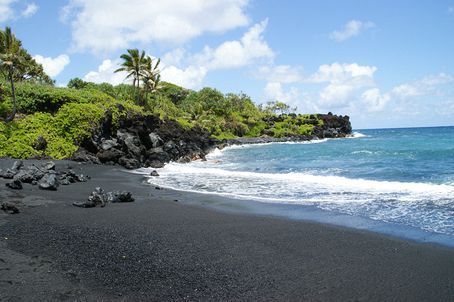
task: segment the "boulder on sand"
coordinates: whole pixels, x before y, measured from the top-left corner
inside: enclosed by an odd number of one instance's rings
[[[38,185],[39,185],[39,189],[46,190],[50,190],[54,191],[58,189],[59,183],[57,177],[55,173],[56,172],[52,173],[48,172],[50,173],[46,173],[40,181]]]
[[[16,205],[10,202],[2,202],[0,206],[0,209],[10,214],[18,214],[20,212]]]
[[[90,195],[87,200],[83,202],[74,202],[73,205],[78,207],[89,208],[100,206],[104,208],[107,203],[130,202],[134,202],[134,199],[131,192],[124,191],[120,191],[106,192],[100,187],[96,187],[94,191]]]
[[[8,188],[16,190],[21,190],[23,188],[22,183],[20,180],[16,179],[15,178],[12,182],[4,184],[8,187]]]

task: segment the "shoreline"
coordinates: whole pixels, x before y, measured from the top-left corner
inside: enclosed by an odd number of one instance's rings
[[[194,191],[187,191],[161,186],[161,187],[175,196],[184,195],[188,198],[188,202],[193,205],[201,205],[206,206],[216,211],[233,214],[242,214],[296,221],[302,221],[316,223],[359,231],[363,231],[398,239],[423,244],[432,244],[454,249],[454,238],[449,235],[427,231],[414,227],[376,220],[370,218],[357,216],[320,209],[315,206],[299,204],[279,203],[268,200],[261,201],[257,200],[252,197],[239,197],[224,193],[213,193]],[[200,202],[199,199],[209,200],[209,202]],[[155,184],[148,184],[152,189]]]
[[[61,187],[55,192],[42,191],[27,184],[22,191],[0,190],[1,197],[24,202],[19,215],[0,215],[0,259],[0,269],[7,269],[0,283],[0,298],[30,300],[44,298],[48,300],[107,300],[111,301],[146,300],[246,300],[254,299],[277,300],[322,300],[326,301],[347,300],[424,300],[443,301],[454,295],[454,249],[432,244],[424,244],[366,231],[307,221],[301,221],[244,213],[228,213],[215,210],[209,206],[211,197],[197,195],[197,205],[187,193],[165,190],[155,190],[152,186],[143,184],[143,176],[127,173],[119,167],[71,163],[75,168],[93,177],[90,181]],[[83,209],[72,206],[71,202],[86,198],[96,185],[108,190],[127,190],[133,192],[136,202],[125,204],[109,204],[104,208]],[[64,166],[69,162],[57,162],[57,166]],[[10,165],[2,159],[0,165]]]

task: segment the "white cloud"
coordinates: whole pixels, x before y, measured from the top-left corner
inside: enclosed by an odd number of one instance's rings
[[[29,3],[31,4],[27,4],[26,8],[21,12],[22,17],[27,18],[33,16],[37,11],[39,7],[34,3]]]
[[[305,81],[309,83],[328,83],[328,85],[321,90],[319,94],[319,104],[324,107],[335,108],[348,106],[354,99],[354,94],[365,87],[369,87],[374,85],[374,74],[378,69],[374,66],[364,66],[356,63],[348,64],[332,63],[334,64],[329,64],[321,65],[316,73],[311,76]]]
[[[162,57],[161,71],[162,80],[171,82],[184,87],[193,89],[198,88],[202,85],[204,79],[208,72],[215,70],[226,69],[232,69],[244,67],[262,60],[269,60],[274,57],[274,53],[263,38],[263,33],[266,28],[267,22],[266,20],[250,27],[239,40],[229,41],[225,42],[214,48],[206,46],[201,52],[194,54],[188,54],[183,48],[178,48],[166,54]],[[117,69],[120,61],[104,60],[98,70],[89,72],[84,79],[88,81],[101,82],[108,82],[114,84],[120,84],[125,76],[113,75],[113,71]]]
[[[284,89],[281,83],[275,82],[269,82],[265,87],[264,91],[265,93],[265,97],[267,101],[279,101],[284,102],[291,105],[295,105],[297,104],[300,97],[300,92],[297,88],[293,87],[291,87],[288,91],[284,91]]]
[[[164,55],[161,59],[164,62],[166,62],[166,64],[179,66],[183,61],[187,54],[184,48],[177,48],[165,54]]]
[[[73,46],[76,51],[106,52],[125,48],[133,44],[159,42],[175,44],[184,43],[206,32],[212,32],[219,33],[249,24],[249,20],[244,11],[249,1],[245,0],[213,0],[209,1],[201,0],[136,0],[122,1],[100,0],[72,0],[62,9],[62,19],[67,21],[71,20]]]
[[[309,82],[320,83],[326,82],[341,83],[348,81],[352,81],[365,84],[370,83],[373,79],[374,74],[378,69],[374,66],[363,66],[356,63],[348,64],[332,63],[334,64],[327,64],[321,65],[316,73],[309,77]]]
[[[333,31],[330,35],[331,39],[337,42],[342,42],[350,38],[357,36],[363,32],[371,28],[375,27],[374,23],[369,21],[365,22],[360,21],[356,20],[352,20],[348,22],[347,22],[342,30]]]
[[[102,62],[102,64],[98,67],[97,71],[91,71],[84,76],[83,80],[96,83],[110,83],[113,85],[117,85],[125,82],[125,78],[127,74],[126,72],[121,72],[115,73],[114,71],[118,69],[120,64],[120,59],[114,61],[107,59]]]
[[[372,88],[372,89],[367,90],[363,93],[361,97],[363,101],[366,105],[366,109],[370,112],[373,112],[382,111],[390,100],[391,99],[389,94],[381,94],[380,89],[376,88]]]
[[[54,58],[48,57],[44,57],[40,55],[37,55],[33,57],[35,61],[41,64],[42,64],[44,71],[51,77],[55,77],[62,72],[66,65],[70,64],[70,60],[68,56],[64,54],[63,54]]]
[[[448,9],[448,12],[452,14],[454,13],[454,6],[450,6]]]
[[[258,70],[258,74],[255,76],[260,79],[264,79],[270,82],[276,82],[286,84],[302,82],[303,78],[301,70],[303,68],[296,68],[289,65],[277,65],[275,66],[261,66]]]
[[[177,84],[187,88],[199,88],[208,72],[216,70],[235,69],[255,64],[264,60],[268,61],[274,59],[274,53],[265,40],[263,34],[267,25],[267,20],[265,20],[250,27],[239,40],[227,41],[214,48],[206,46],[201,52],[194,54],[187,54],[183,49],[178,49],[164,55],[163,60],[162,79]],[[184,62],[186,57],[187,64]]]
[[[265,31],[268,21],[266,20],[254,25],[244,34],[240,40],[228,41],[223,43],[214,49],[205,46],[203,53],[198,56],[200,63],[205,65],[210,69],[225,69],[242,67],[250,64],[254,62],[258,59],[270,59],[274,57],[274,53],[273,52],[263,37],[263,32]]]
[[[393,110],[396,112],[404,112],[407,114],[418,114],[419,111],[424,111],[424,99],[431,98],[438,98],[444,96],[440,89],[444,85],[454,83],[454,77],[443,73],[436,75],[430,75],[412,83],[405,83],[395,86],[387,93],[381,93],[378,88],[373,88],[366,91],[360,96],[368,111],[373,112],[382,111],[390,101],[394,102]],[[408,101],[413,104],[410,109],[408,106]]]
[[[0,0],[0,22],[4,22],[9,20],[13,18],[14,16],[14,12],[12,8],[12,4],[18,0]]]
[[[186,67],[188,68],[182,69],[178,68],[174,66],[170,66],[163,69],[161,73],[162,79],[168,81],[186,88],[193,89],[200,87],[207,73],[207,69],[203,67],[191,66]]]
[[[410,83],[402,84],[395,87],[391,90],[393,96],[400,99],[404,99],[421,96],[438,94],[437,90],[439,86],[452,83],[454,82],[454,77],[441,72],[440,74],[427,76],[420,80]]]

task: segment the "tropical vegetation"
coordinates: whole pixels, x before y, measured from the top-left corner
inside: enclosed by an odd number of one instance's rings
[[[22,46],[20,41],[15,37],[10,28],[5,28],[0,35],[0,157],[9,157],[26,158],[40,156],[47,156],[59,159],[70,157],[77,149],[80,142],[92,135],[94,130],[102,123],[108,110],[113,115],[113,128],[123,118],[135,115],[157,115],[162,119],[173,119],[186,128],[200,127],[219,139],[227,139],[239,137],[256,137],[265,135],[275,137],[311,135],[314,127],[323,123],[316,115],[307,115],[295,114],[296,109],[280,101],[271,102],[258,106],[244,93],[223,93],[213,88],[206,87],[197,91],[184,88],[160,79],[159,59],[152,57],[137,49],[130,49],[121,56],[122,62],[116,72],[125,73],[125,83],[115,86],[108,83],[92,83],[79,78],[70,79],[66,87],[55,87],[53,81],[43,72],[43,67],[34,60]]]

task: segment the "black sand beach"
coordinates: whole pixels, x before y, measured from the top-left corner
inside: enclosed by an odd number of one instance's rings
[[[59,187],[57,192],[40,191],[36,186],[25,185],[22,191],[13,191],[4,186],[5,180],[0,180],[0,201],[20,202],[21,213],[16,215],[0,214],[0,301],[134,301],[177,300],[257,300],[340,301],[452,301],[454,297],[454,249],[445,247],[408,241],[369,232],[304,221],[297,221],[246,214],[227,214],[202,205],[187,204],[184,193],[161,190],[142,184],[143,176],[126,173],[119,167],[92,165],[81,165],[71,162],[58,162],[57,167],[64,167],[69,163],[77,170],[92,176],[91,181]],[[104,208],[83,209],[72,206],[72,202],[85,200],[97,185],[106,190],[130,190],[136,199],[134,203],[109,204]],[[0,169],[11,166],[12,161],[0,159]]]

